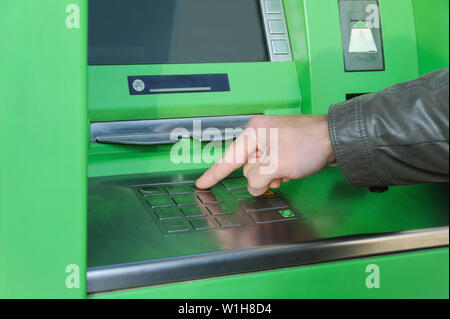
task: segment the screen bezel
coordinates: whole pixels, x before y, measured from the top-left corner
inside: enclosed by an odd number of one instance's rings
[[[269,0],[279,2],[281,13],[274,16],[283,19],[286,29],[285,35],[269,34],[268,21],[275,15],[266,13],[266,0],[259,0],[264,22],[264,28],[268,45],[273,39],[285,38],[289,46],[289,55],[277,55],[272,52],[269,45],[270,62],[214,63],[182,64],[152,64],[88,66],[89,98],[88,103],[90,122],[103,121],[130,120],[208,116],[219,116],[266,113],[270,110],[299,109],[301,102],[301,97],[296,66],[292,59],[289,37],[282,0]],[[229,77],[231,90],[227,92],[217,92],[149,95],[130,96],[127,78],[130,76],[159,75],[212,74],[225,72]]]
[[[89,9],[88,65],[116,65],[161,64],[216,63],[263,62],[270,60],[266,34],[260,0],[169,0],[165,1],[153,0],[133,0],[129,2],[122,0],[91,0]]]

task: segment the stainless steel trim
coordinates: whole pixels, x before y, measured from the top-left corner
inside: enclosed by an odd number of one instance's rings
[[[125,144],[130,145],[149,145],[172,144],[178,142],[178,139],[171,139],[171,133],[176,129],[184,129],[186,138],[191,137],[200,141],[221,141],[235,138],[246,126],[248,122],[254,115],[244,115],[240,116],[207,117],[189,118],[162,119],[154,120],[119,121],[105,122],[95,122],[91,123],[91,143]],[[213,136],[208,136],[203,134],[205,130],[213,128],[222,134],[220,139]],[[200,121],[201,125],[200,132],[197,132],[196,126],[196,121]],[[232,130],[236,131],[228,135]]]
[[[267,270],[336,261],[354,258],[360,258],[372,256],[443,247],[449,247],[449,226],[400,232],[364,235],[327,239],[297,244],[281,245],[272,245],[264,247],[224,251],[207,254],[170,258],[129,264],[90,268],[87,273],[87,289],[90,294],[114,290],[147,286],[179,281],[183,281]]]
[[[288,31],[284,9],[282,0],[260,0],[261,11],[264,23],[264,27],[267,44],[267,48],[269,53],[270,59],[273,62],[278,62],[291,61],[293,60]],[[288,48],[287,52],[281,54],[275,52],[272,44],[274,40],[285,40],[287,44]],[[282,22],[285,32],[271,32],[269,23],[273,20],[279,20]],[[279,3],[280,9],[280,13],[268,10],[267,5],[268,2],[276,4]]]

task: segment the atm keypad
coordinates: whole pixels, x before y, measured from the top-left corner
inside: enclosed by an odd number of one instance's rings
[[[134,186],[137,193],[143,200],[152,214],[161,225],[164,230],[165,234],[193,231],[234,229],[253,225],[255,227],[262,224],[291,221],[299,218],[296,212],[290,207],[277,190],[269,190],[261,196],[255,197],[248,192],[246,177],[226,179],[210,189],[205,190],[197,189],[192,182],[169,184]]]

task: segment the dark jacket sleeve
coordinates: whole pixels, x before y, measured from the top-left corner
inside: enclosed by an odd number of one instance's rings
[[[403,185],[431,182],[448,182],[449,178],[449,71],[447,69],[433,72],[412,81],[398,84],[377,93],[361,96],[340,104],[334,105],[329,109],[329,127],[332,144],[338,164],[344,176],[352,185],[360,187]]]

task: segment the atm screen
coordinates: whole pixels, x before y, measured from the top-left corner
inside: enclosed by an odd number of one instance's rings
[[[89,0],[89,65],[167,64],[233,62],[256,62],[269,60],[264,31],[264,25],[259,0]]]

